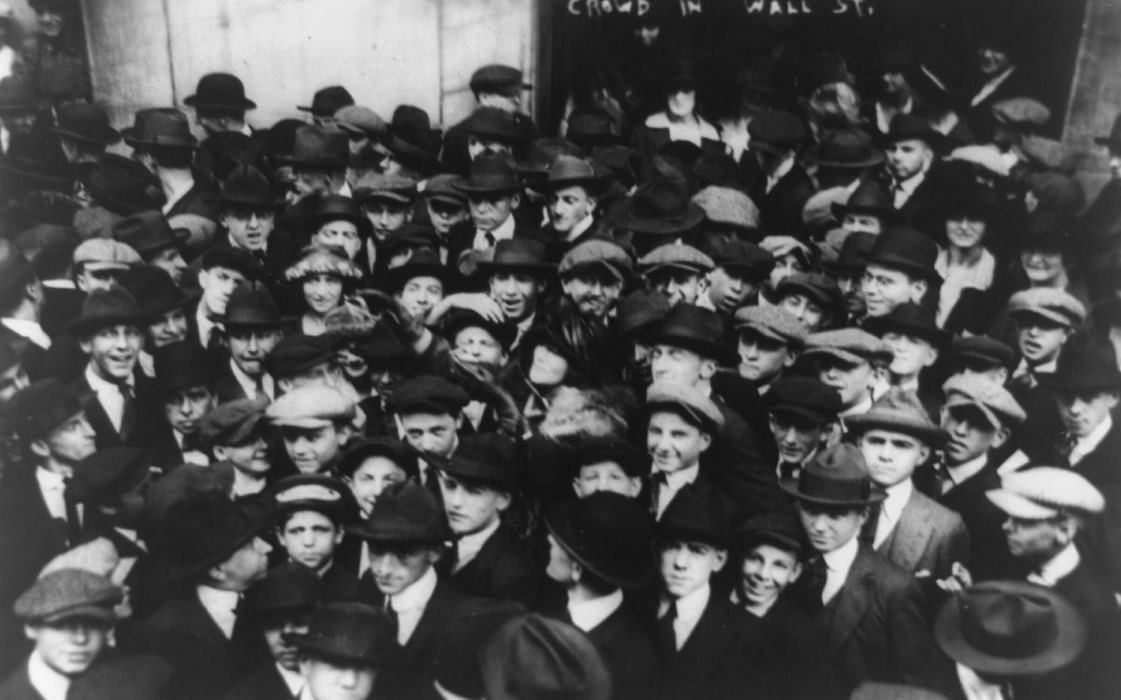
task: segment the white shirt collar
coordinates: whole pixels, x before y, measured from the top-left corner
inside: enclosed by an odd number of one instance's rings
[[[349,183],[345,182],[336,194],[340,196],[351,198],[353,197],[353,192]]]
[[[1078,439],[1071,453],[1069,460],[1072,466],[1077,464],[1086,456],[1095,450],[1106,437],[1112,428],[1112,417],[1108,413],[1104,419],[1091,433],[1084,437]]]
[[[48,490],[61,489],[65,488],[65,477],[40,466],[35,470],[37,480],[40,486],[44,491]]]
[[[985,83],[978,92],[971,100],[971,106],[977,106],[982,102],[990,95],[1004,82],[1011,76],[1016,69],[1014,64],[999,75]]]
[[[223,590],[204,585],[200,585],[196,588],[198,599],[209,615],[227,638],[231,638],[237,617],[236,611],[239,600],[239,594],[234,591]]]
[[[479,532],[463,536],[456,542],[457,555],[456,570],[458,570],[475,558],[486,542],[497,530],[500,524],[500,519],[495,517],[495,521]]]
[[[796,163],[793,154],[789,154],[786,159],[777,166],[773,172],[767,175],[766,191],[769,193],[777,183],[791,171]]]
[[[647,128],[668,129],[671,141],[688,141],[699,147],[706,138],[710,140],[721,140],[715,127],[697,115],[694,115],[694,120],[685,122],[671,122],[666,111],[651,114],[644,123]]]
[[[672,601],[676,606],[676,617],[673,622],[673,626],[675,634],[676,647],[679,651],[684,645],[695,628],[706,607],[711,596],[711,585],[707,583],[701,587],[674,601],[665,598],[661,601],[658,612],[659,618],[666,614]]]
[[[275,664],[277,670],[288,689],[291,696],[295,697],[301,692],[306,683],[300,673],[288,670],[279,664]]]
[[[988,455],[983,454],[979,456],[959,465],[947,465],[946,470],[955,486],[960,484],[982,471],[987,463]]]
[[[593,226],[595,219],[593,215],[590,213],[576,224],[573,227],[568,233],[565,238],[566,241],[571,242],[577,238]]]
[[[503,222],[493,229],[489,231],[495,242],[502,240],[509,240],[514,238],[516,222],[512,212]],[[476,227],[475,245],[474,246],[476,250],[486,250],[490,248],[486,241],[485,234],[488,232]]]
[[[195,316],[201,345],[205,348],[209,343],[213,330],[218,325],[206,315],[204,302],[200,300],[196,310]]]
[[[980,678],[976,672],[960,663],[956,663],[956,672],[966,700],[1004,700],[1004,695],[1000,685],[990,683]]]
[[[1079,566],[1081,559],[1080,554],[1075,544],[1072,542],[1040,567],[1039,573],[1033,579],[1041,579],[1036,583],[1052,587],[1069,575]]]
[[[838,415],[842,419],[858,415],[862,415],[872,408],[873,402],[872,398],[869,393],[865,392],[863,398],[856,404],[850,408],[842,410]]]
[[[567,607],[574,625],[585,632],[589,632],[613,614],[623,604],[623,594],[621,590],[617,589],[609,595],[583,601],[569,601]]]
[[[904,509],[914,490],[912,479],[907,479],[898,484],[885,488],[887,496],[880,506],[881,511],[877,523],[874,539],[874,546],[878,548],[888,538],[898,522]]]
[[[92,360],[87,366],[85,370],[85,377],[92,390],[99,394],[104,391],[120,392],[119,384],[106,380],[99,375],[93,368]],[[133,385],[135,381],[134,375],[130,375],[128,379],[125,383],[129,386]]]
[[[924,181],[926,174],[926,170],[918,172],[905,180],[893,182],[893,189],[899,189],[905,194],[908,200],[917,188]]]
[[[44,350],[50,349],[52,343],[51,338],[47,335],[38,322],[24,319],[8,318],[1,318],[0,323],[19,335],[27,339]]]
[[[678,491],[686,485],[694,482],[699,477],[699,463],[690,467],[665,474],[665,483],[656,489],[654,495],[656,499],[656,515],[659,520]]]
[[[434,593],[438,580],[437,576],[433,568],[429,567],[421,577],[400,592],[390,597],[390,605],[395,612],[413,611],[424,608]]]
[[[1057,358],[1049,361],[1033,366],[1028,363],[1026,359],[1022,359],[1020,364],[1014,372],[1012,376],[1017,377],[1030,373],[1033,374],[1048,374],[1057,371]]]
[[[235,379],[242,388],[248,398],[257,398],[257,384],[255,379],[251,377],[242,370],[235,360],[231,357],[228,362],[232,373]],[[261,385],[267,397],[271,400],[275,397],[275,383],[272,377],[267,373],[262,373],[261,380]]]
[[[848,542],[834,550],[823,554],[822,557],[829,571],[833,573],[842,574],[846,577],[854,562],[859,550],[859,539],[854,535]]]
[[[42,696],[43,700],[66,700],[71,681],[70,678],[50,667],[42,658],[36,650],[31,653],[28,662],[28,671],[29,681],[33,688]]]
[[[179,201],[194,187],[195,183],[192,179],[180,183],[179,187],[172,191],[167,197],[166,203],[162,206],[162,213],[166,216]]]

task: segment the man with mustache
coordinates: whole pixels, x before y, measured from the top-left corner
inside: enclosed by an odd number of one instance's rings
[[[638,260],[639,268],[650,287],[666,297],[671,307],[680,304],[694,304],[707,293],[708,275],[714,268],[713,260],[692,246],[680,243],[670,243],[658,247]]]

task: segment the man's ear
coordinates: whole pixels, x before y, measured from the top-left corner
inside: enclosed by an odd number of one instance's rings
[[[717,549],[715,552],[715,556],[716,560],[713,567],[713,572],[715,573],[721,571],[727,563],[728,559],[728,551],[725,549]]]
[[[30,625],[25,625],[23,629],[24,629],[24,633],[27,639],[32,640],[37,640],[39,633],[39,629]]]
[[[282,394],[290,392],[294,388],[293,381],[289,378],[282,378],[276,380],[276,385]]]
[[[700,432],[700,438],[702,445],[701,452],[707,451],[711,446],[713,438],[711,434],[707,432]]]
[[[930,457],[931,453],[931,448],[927,445],[922,445],[919,450],[920,458],[919,463],[922,464],[927,462]]]
[[[930,347],[926,348],[925,357],[923,364],[924,367],[929,367],[935,364],[939,356],[939,351],[931,345]]]
[[[345,446],[349,441],[353,434],[353,427],[349,424],[337,424],[336,429],[338,445]]]
[[[516,193],[511,196],[511,210],[516,210],[519,206],[521,201],[521,197],[522,197],[520,193]]]
[[[579,583],[583,577],[583,566],[577,561],[573,560],[571,563],[571,580],[576,583]]]
[[[924,279],[913,279],[910,284],[911,288],[911,303],[919,304],[925,296],[929,288],[929,283]]]
[[[990,449],[995,448],[999,448],[1003,446],[1011,436],[1011,431],[1005,427],[1001,427],[995,431],[992,439]]]
[[[34,454],[39,457],[44,459],[50,456],[50,450],[45,440],[40,439],[30,442],[29,447]]]
[[[701,361],[699,373],[702,379],[709,379],[715,375],[717,368],[717,363],[711,359],[706,358]]]
[[[786,352],[786,356],[783,362],[783,367],[788,368],[792,367],[796,362],[799,356],[799,351],[788,348]]]
[[[216,460],[221,461],[226,460],[229,455],[229,452],[226,446],[214,445],[211,450]]]

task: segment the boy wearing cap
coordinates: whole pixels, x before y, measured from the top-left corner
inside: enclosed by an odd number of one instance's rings
[[[261,429],[267,402],[263,399],[239,399],[216,406],[201,418],[198,430],[200,438],[215,460],[232,463],[234,479],[232,493],[235,498],[246,498],[263,492],[267,485],[266,479],[271,470],[268,445]]]
[[[447,261],[447,239],[452,228],[469,217],[467,197],[454,186],[463,182],[460,177],[449,174],[437,174],[427,180],[424,188],[420,195],[424,202],[429,221],[441,240],[441,254],[443,261]]]
[[[459,386],[443,378],[430,375],[422,375],[402,382],[387,402],[387,408],[395,417],[403,437],[418,453],[433,455],[444,460],[451,459],[459,444],[459,432],[464,423],[462,412],[471,399],[466,391]],[[421,479],[426,485],[431,482],[427,467],[422,464]]]
[[[890,348],[881,340],[867,331],[856,328],[846,328],[812,334],[807,337],[802,357],[812,369],[812,374],[839,393],[842,407],[838,415],[844,430],[848,418],[866,412],[872,406],[878,385],[884,385],[887,381],[877,381],[877,375],[886,373],[886,367],[892,356]]]
[[[700,296],[696,303],[703,307],[712,309],[726,315],[731,315],[739,308],[754,302],[775,264],[773,256],[761,248],[738,238],[718,239],[701,249],[713,259],[714,267],[707,277],[707,293]]]
[[[629,254],[621,247],[609,241],[595,239],[582,242],[570,247],[561,260],[557,270],[564,295],[586,316],[604,322],[614,316],[619,298],[632,273],[633,262]]]
[[[851,418],[848,424],[862,452],[871,480],[882,488],[886,496],[869,520],[862,535],[876,551],[917,578],[938,580],[949,574],[953,563],[969,561],[970,538],[961,517],[916,489],[912,478],[917,468],[929,460],[932,450],[942,446],[947,436],[930,418],[914,393],[893,387],[868,412]]]
[[[122,274],[131,266],[144,264],[141,256],[130,246],[113,239],[93,238],[82,243],[73,252],[73,276],[78,289],[88,294],[97,289],[105,290],[120,280]]]
[[[679,243],[670,243],[657,247],[638,260],[639,269],[645,278],[649,287],[665,296],[671,307],[680,304],[694,304],[707,292],[708,276],[714,266],[712,259],[692,246]]]
[[[709,474],[701,471],[701,455],[711,448],[713,437],[723,426],[723,417],[714,403],[691,387],[676,384],[655,382],[646,392],[648,416],[646,446],[651,459],[651,487],[652,511],[656,520],[660,520],[678,493],[688,485],[700,481],[709,482]]]
[[[965,337],[955,337],[951,339],[948,356],[951,367],[951,377],[961,376],[967,380],[980,380],[994,383],[1002,386],[1009,380],[1015,360],[1012,348],[1007,345],[988,336],[981,335]]]
[[[643,476],[647,473],[646,462],[641,452],[630,441],[616,437],[587,437],[577,445],[574,461],[575,471],[572,481],[572,488],[578,498],[586,498],[597,492],[614,492],[632,499],[637,498],[643,487]]]
[[[270,424],[280,429],[286,455],[297,472],[304,474],[334,473],[342,451],[353,433],[353,421],[356,415],[355,403],[336,390],[325,386],[308,385],[291,390],[269,405],[264,413]]]
[[[782,480],[796,478],[805,465],[819,452],[835,441],[838,432],[837,417],[841,405],[839,393],[815,378],[799,376],[789,376],[778,380],[767,395],[765,401],[769,414],[770,429],[776,444],[778,456],[775,472],[777,477]]]
[[[356,600],[360,597],[358,577],[336,562],[336,552],[344,537],[344,523],[354,514],[348,512],[353,506],[346,485],[338,478],[317,474],[300,474],[281,478],[272,489],[277,505],[276,523],[276,539],[291,561],[314,571],[322,581],[322,591],[325,601]]]
[[[1038,375],[1054,372],[1063,347],[1085,320],[1086,312],[1082,303],[1067,292],[1048,288],[1037,288],[1016,292],[1008,301],[1008,313],[1016,324],[1017,342],[1022,359],[1012,374],[1014,392],[1021,393],[1038,386]]]
[[[831,278],[821,273],[798,273],[786,277],[779,282],[775,290],[776,305],[790,313],[801,323],[808,333],[814,333],[843,325],[843,300],[840,290]]]
[[[284,336],[274,347],[272,351],[264,358],[264,370],[274,378],[277,394],[281,395],[302,387],[311,386],[320,386],[335,387],[342,379],[342,373],[336,362],[337,355],[331,338],[325,335],[313,336],[298,333]]]
[[[867,477],[868,470],[859,448],[842,442],[821,453],[801,471],[798,479],[784,482],[783,487],[795,500],[797,513],[812,548],[811,558],[794,590],[826,640],[827,654],[838,680],[834,687],[842,697],[862,682],[869,680],[923,685],[938,677],[939,658],[920,607],[920,594],[912,576],[860,541],[859,534],[869,516],[869,510],[883,501],[884,493]]]
[[[566,597],[564,609],[555,611],[553,617],[568,621],[588,635],[596,645],[612,675],[614,700],[645,699],[655,695],[659,668],[652,643],[631,606],[625,605],[626,591],[638,590],[653,577],[654,569],[650,546],[654,537],[646,513],[632,500],[615,493],[600,492],[582,499],[555,504],[546,515],[545,524],[548,529],[549,557],[545,572],[548,578],[562,587]]]
[[[739,359],[738,374],[754,384],[760,396],[764,396],[770,388],[796,360],[805,342],[806,336],[805,330],[796,318],[783,309],[769,306],[748,306],[735,311],[735,328],[739,332],[738,351]]]
[[[885,316],[869,320],[868,328],[876,333],[892,351],[892,360],[888,367],[892,386],[916,393],[931,416],[939,415],[942,398],[936,388],[929,387],[925,380],[926,374],[938,359],[941,351],[948,341],[950,335],[935,326],[933,313],[917,304],[906,303],[898,306]]]

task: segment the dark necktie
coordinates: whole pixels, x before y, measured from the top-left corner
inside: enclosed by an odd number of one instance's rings
[[[181,451],[184,455],[189,452],[199,452],[205,454],[204,442],[200,438],[196,432],[191,434],[183,434]]]
[[[663,655],[667,656],[677,653],[676,635],[674,628],[674,622],[677,616],[676,601],[671,601],[667,610],[657,621],[657,642]]]
[[[797,478],[800,472],[801,464],[796,462],[782,461],[779,466],[780,476],[781,480],[792,480]]]
[[[656,520],[658,516],[658,508],[660,501],[662,490],[668,486],[667,475],[663,472],[657,472],[651,476],[651,498],[650,513]]]
[[[119,433],[122,439],[126,439],[130,435],[135,424],[136,418],[133,392],[131,386],[126,383],[116,385],[123,397],[121,425]]]
[[[873,546],[878,526],[878,522],[882,511],[882,506],[874,506],[869,509],[869,515],[864,524],[859,535],[860,541]]]
[[[70,478],[65,478],[64,482],[66,486],[64,493],[64,497],[66,521],[66,532],[68,545],[72,547],[76,546],[80,541],[81,537],[81,521],[76,500],[72,497],[69,491]]]
[[[819,557],[810,563],[808,569],[806,586],[807,602],[811,610],[817,610],[823,607],[822,596],[827,579],[828,570],[823,558]]]
[[[484,238],[487,244],[488,250],[494,247],[496,243],[496,239],[492,232],[484,232]]]
[[[388,618],[392,622],[395,632],[399,629],[399,621],[397,613],[393,608],[391,599],[387,597],[386,600],[384,610]]]

